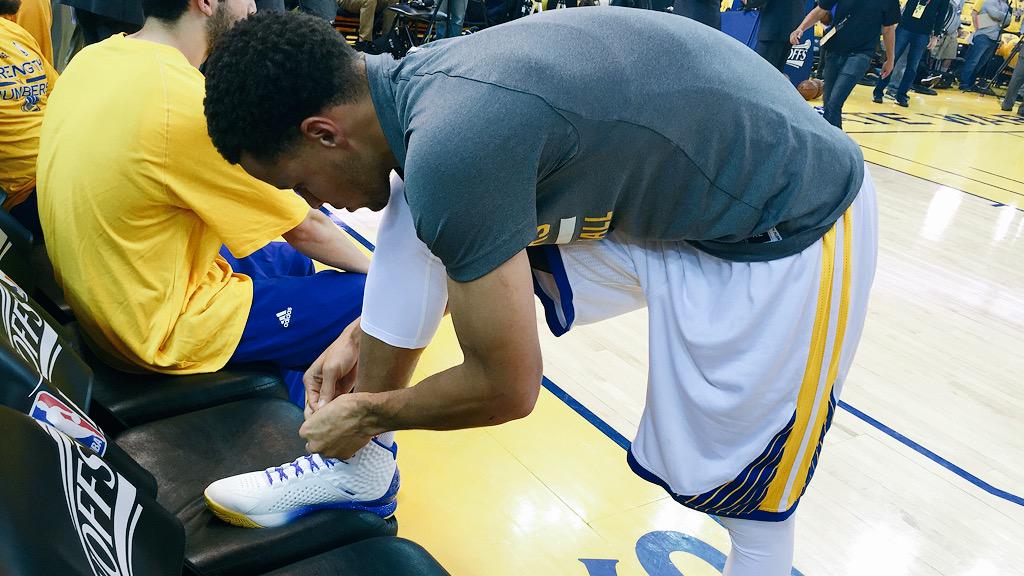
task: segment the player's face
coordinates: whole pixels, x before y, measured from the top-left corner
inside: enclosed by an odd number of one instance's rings
[[[390,166],[356,150],[342,150],[320,146],[314,143],[302,142],[273,161],[261,161],[243,153],[240,163],[246,171],[257,178],[282,189],[292,189],[298,194],[313,208],[318,208],[324,203],[352,211],[361,208],[368,208],[374,211],[382,210],[390,198]]]

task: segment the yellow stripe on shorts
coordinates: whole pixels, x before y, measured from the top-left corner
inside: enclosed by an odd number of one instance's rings
[[[832,318],[838,225],[832,227],[822,239],[822,265],[816,312],[806,366],[797,402],[794,426],[787,440],[781,460],[770,487],[758,508],[759,511],[780,512],[790,509],[804,492],[814,458],[819,449],[830,406],[832,390],[838,374],[848,315],[850,294],[852,241],[851,211],[847,210],[842,219],[842,248],[840,300],[836,318]],[[830,357],[824,380],[822,380],[822,370],[826,356]],[[831,344],[829,337],[833,319],[836,323]]]

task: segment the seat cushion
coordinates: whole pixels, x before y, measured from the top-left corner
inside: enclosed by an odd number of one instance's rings
[[[381,537],[360,542],[319,555],[271,572],[265,576],[295,576],[326,575],[362,576],[445,576],[449,574],[429,553],[416,543],[404,539],[392,537]]]
[[[305,454],[304,441],[296,434],[303,420],[302,411],[287,401],[274,398],[253,398],[149,423],[128,430],[115,437],[118,444],[156,477],[159,486],[158,501],[185,524],[186,538],[185,558],[205,575],[249,575],[276,568],[362,539],[395,534],[398,527],[393,519],[385,520],[371,513],[341,510],[319,511],[280,528],[246,529],[228,525],[217,519],[206,508],[202,493],[210,483],[221,478],[279,465]]]
[[[288,398],[288,392],[279,371],[269,364],[234,365],[213,373],[176,376],[153,373],[128,373],[117,370],[102,362],[89,346],[77,322],[71,322],[59,327],[59,332],[92,370],[92,401],[89,405],[89,413],[104,430],[113,433],[148,422],[254,396]]]
[[[115,370],[96,361],[90,364],[94,371],[92,406],[96,419],[111,429],[120,430],[145,423],[250,397],[261,396],[288,399],[288,393],[281,376],[268,365],[231,366],[214,373],[179,376],[156,374],[129,374]]]

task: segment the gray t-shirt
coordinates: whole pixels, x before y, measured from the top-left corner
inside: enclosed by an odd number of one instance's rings
[[[396,62],[388,56],[366,57],[370,92],[387,139],[404,173],[406,193],[419,238],[441,259],[454,281],[471,281],[493,270],[528,245],[603,239],[613,228],[640,239],[684,240],[717,257],[740,261],[767,261],[795,254],[818,240],[852,202],[863,180],[863,158],[856,144],[812,110],[784,76],[747,47],[717,31],[677,16],[636,9],[585,7],[533,15],[465,37],[432,43]]]

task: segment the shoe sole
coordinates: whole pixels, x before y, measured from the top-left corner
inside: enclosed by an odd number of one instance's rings
[[[204,490],[204,498],[208,508],[216,517],[225,522],[232,525],[245,528],[270,528],[282,526],[312,512],[331,509],[364,511],[372,513],[386,519],[394,515],[397,508],[397,501],[396,497],[400,486],[400,474],[397,468],[387,492],[381,497],[375,500],[367,502],[350,502],[321,504],[308,506],[285,512],[257,515],[249,515],[229,509],[213,500]]]

